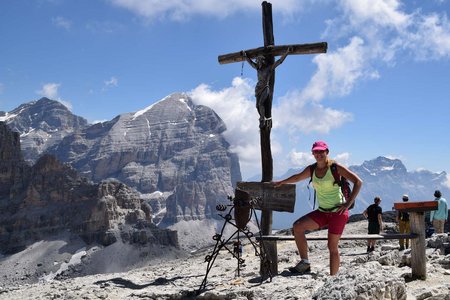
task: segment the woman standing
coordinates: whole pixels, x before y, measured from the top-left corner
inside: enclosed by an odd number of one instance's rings
[[[308,248],[305,231],[316,230],[328,226],[328,242],[330,269],[330,274],[334,275],[339,271],[340,261],[340,256],[338,248],[338,243],[348,219],[348,209],[353,203],[360,190],[362,183],[361,179],[354,173],[347,168],[339,164],[334,162],[328,157],[329,151],[328,145],[323,141],[316,141],[312,147],[312,153],[317,163],[312,176],[312,180],[313,186],[316,192],[319,208],[298,219],[293,225],[293,232],[301,260],[296,266],[289,268],[292,273],[304,273],[310,271],[310,263],[308,257]],[[335,183],[334,177],[331,170],[331,165],[335,163],[339,174],[353,183],[353,188],[347,202],[344,198],[339,185]],[[279,186],[283,184],[294,183],[311,177],[310,165],[301,172],[283,180],[274,182],[275,186]]]

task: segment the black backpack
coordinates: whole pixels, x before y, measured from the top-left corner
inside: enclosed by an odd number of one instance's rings
[[[336,184],[341,187],[341,191],[343,195],[345,200],[348,201],[349,198],[352,190],[349,182],[345,177],[341,176],[340,175],[337,169],[337,167],[336,162],[333,161],[330,167],[332,174],[334,178],[334,183],[332,184]],[[310,180],[308,184],[309,185],[312,181],[312,179],[317,163],[315,163],[309,166],[310,172]],[[313,208],[314,210],[316,199],[316,191],[314,191],[314,204]],[[356,202],[353,202],[349,208],[349,210],[354,208],[354,203]]]

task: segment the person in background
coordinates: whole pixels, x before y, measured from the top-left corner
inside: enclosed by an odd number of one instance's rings
[[[293,232],[301,260],[296,266],[289,268],[290,272],[295,273],[304,273],[310,271],[310,263],[308,257],[308,247],[305,232],[322,228],[328,226],[328,243],[330,267],[330,275],[334,275],[339,271],[340,263],[340,257],[338,245],[341,236],[348,220],[348,208],[352,205],[362,186],[362,180],[353,172],[343,165],[336,163],[338,173],[353,183],[353,188],[348,200],[346,202],[339,185],[335,183],[331,168],[333,161],[328,157],[329,151],[328,145],[322,141],[317,141],[312,146],[312,153],[317,163],[312,175],[310,166],[305,167],[301,172],[283,180],[273,182],[275,187],[290,183],[295,183],[299,181],[312,178],[312,183],[316,193],[316,197],[319,205],[318,209],[309,213],[295,221],[293,225]]]
[[[396,218],[397,222],[399,226],[399,233],[410,233],[410,226],[409,213],[407,212],[401,212],[399,211]],[[406,248],[409,248],[409,239],[399,239],[400,248],[398,249],[401,251],[405,249],[405,245],[406,243]],[[408,202],[409,198],[406,194],[402,196],[402,201],[404,202]]]
[[[430,222],[432,222],[434,228],[436,233],[444,233],[444,225],[448,218],[448,209],[446,199],[442,197],[441,191],[437,190],[434,193],[435,201],[438,201],[438,209],[435,211],[431,211],[430,216]]]
[[[362,214],[368,219],[368,234],[379,234],[383,230],[382,215],[382,209],[380,206],[381,198],[377,196],[374,199],[374,204],[370,205]],[[367,252],[373,252],[375,248],[376,240],[374,239],[369,239],[368,241]]]

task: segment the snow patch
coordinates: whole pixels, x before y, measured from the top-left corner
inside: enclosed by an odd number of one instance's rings
[[[149,134],[149,136],[150,138],[152,134],[151,133],[151,127],[150,122],[147,118],[146,120]]]
[[[8,120],[13,118],[17,116],[17,114],[12,114],[6,113],[4,116],[0,117],[0,121],[5,122]]]
[[[31,128],[31,126],[27,132],[24,132],[21,134],[20,135],[21,138],[27,136],[35,130],[35,128]]]
[[[391,171],[395,169],[393,164],[392,166],[388,167],[382,167],[381,170],[384,171]]]
[[[179,101],[185,104],[189,111],[192,111],[191,107],[188,105],[188,103],[187,99],[183,98],[180,98]]]
[[[153,108],[153,106],[163,101],[169,97],[170,96],[167,96],[162,99],[143,109],[136,112],[133,116],[132,120],[134,120],[138,117],[144,114],[148,111]]]

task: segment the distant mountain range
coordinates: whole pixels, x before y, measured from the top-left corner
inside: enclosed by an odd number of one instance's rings
[[[238,157],[229,151],[229,146],[222,134],[227,128],[218,115],[209,107],[194,105],[186,94],[173,94],[138,112],[121,114],[110,121],[91,125],[84,118],[74,115],[61,103],[45,98],[24,104],[10,112],[0,112],[0,121],[4,121],[14,131],[19,133],[24,158],[33,163],[44,153],[54,154],[60,161],[69,163],[84,176],[96,182],[109,178],[114,178],[137,190],[152,208],[154,223],[173,224],[180,220],[211,218],[217,215],[215,208],[217,202],[225,201],[227,195],[233,195],[235,183],[241,180]],[[381,196],[383,210],[391,210],[394,202],[399,201],[404,193],[408,194],[411,200],[432,200],[434,189],[440,189],[444,196],[450,195],[446,172],[436,173],[424,170],[418,171],[408,171],[401,160],[381,157],[366,161],[361,166],[349,166],[365,181],[352,213],[360,213],[372,203],[375,196]],[[274,228],[288,228],[294,219],[312,209],[314,193],[309,193],[307,182],[297,183],[297,197],[295,214],[275,213]],[[301,170],[291,170],[280,177],[284,178]]]

